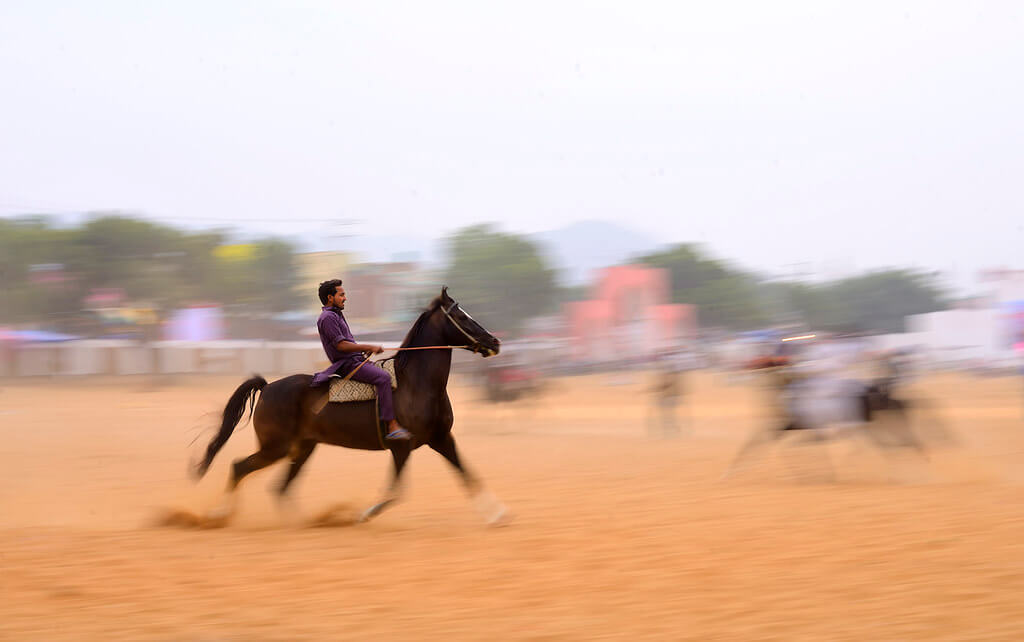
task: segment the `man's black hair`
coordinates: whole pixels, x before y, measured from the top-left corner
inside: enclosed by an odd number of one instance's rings
[[[320,283],[318,290],[319,299],[323,305],[326,305],[328,296],[336,293],[338,287],[343,283],[341,279],[332,279]]]

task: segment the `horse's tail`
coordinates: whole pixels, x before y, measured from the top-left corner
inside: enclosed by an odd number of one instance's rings
[[[255,405],[256,393],[260,391],[268,384],[262,376],[256,375],[241,384],[234,392],[226,404],[223,414],[220,430],[208,445],[204,459],[195,466],[195,476],[202,479],[217,453],[222,448],[245,413],[247,400],[251,417]]]

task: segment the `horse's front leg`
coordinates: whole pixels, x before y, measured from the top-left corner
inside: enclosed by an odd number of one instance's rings
[[[488,525],[501,525],[506,523],[512,518],[506,506],[484,487],[480,480],[463,465],[457,451],[454,438],[449,431],[445,431],[432,439],[428,444],[431,448],[440,454],[458,471],[465,487],[470,496],[475,507]]]
[[[391,449],[394,465],[392,480],[382,499],[362,513],[359,522],[366,522],[380,514],[384,509],[398,501],[401,497],[403,488],[401,475],[411,452],[411,448],[408,442],[397,442]]]

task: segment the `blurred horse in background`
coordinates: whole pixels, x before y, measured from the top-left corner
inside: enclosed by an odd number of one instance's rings
[[[809,441],[822,442],[846,436],[859,436],[880,450],[900,448],[912,450],[923,459],[927,459],[927,449],[911,427],[908,414],[909,404],[896,396],[894,380],[885,379],[867,383],[855,380],[821,376],[800,371],[792,356],[773,356],[755,358],[747,364],[747,369],[765,372],[771,380],[771,387],[777,396],[777,411],[781,416],[778,422],[765,428],[757,428],[739,450],[722,478],[733,474],[745,460],[763,447],[779,441],[788,435],[803,434],[809,436]]]

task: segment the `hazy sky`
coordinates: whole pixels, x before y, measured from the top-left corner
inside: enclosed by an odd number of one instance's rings
[[[358,233],[434,236],[472,222],[497,221],[510,231],[538,231],[593,217],[619,222],[665,242],[697,241],[750,267],[778,270],[805,260],[816,270],[848,271],[884,265],[925,266],[964,273],[986,266],[1024,267],[1024,5],[1018,2],[521,2],[164,2],[5,2],[0,5],[0,214],[118,208],[158,218],[282,233],[330,228],[319,220],[362,218]]]

